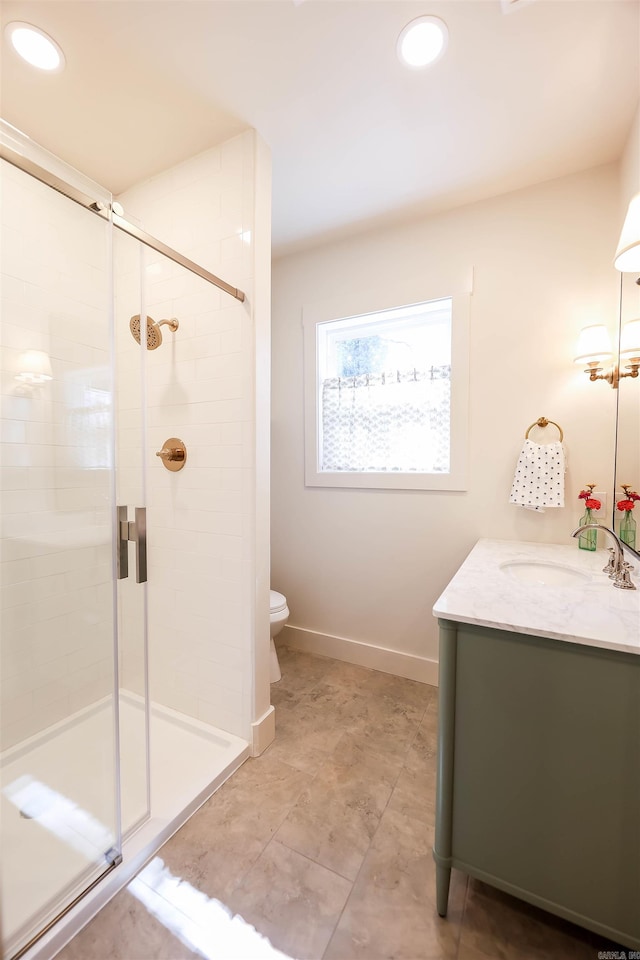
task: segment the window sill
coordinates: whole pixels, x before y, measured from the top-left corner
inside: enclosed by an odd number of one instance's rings
[[[459,469],[457,473],[437,474],[390,472],[349,472],[345,471],[335,472],[323,471],[315,472],[306,470],[305,486],[310,487],[345,488],[414,490],[439,491],[466,491],[466,480],[465,471]]]

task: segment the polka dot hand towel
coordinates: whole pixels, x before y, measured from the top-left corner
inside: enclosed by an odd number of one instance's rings
[[[564,486],[565,458],[562,444],[558,442],[540,445],[526,439],[521,450],[516,466],[509,502],[541,513],[547,508],[564,506]]]

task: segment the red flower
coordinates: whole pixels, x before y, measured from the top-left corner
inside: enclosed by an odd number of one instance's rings
[[[596,510],[600,510],[601,506],[601,501],[597,499],[593,498],[589,498],[585,500],[585,505],[587,509]]]
[[[640,500],[640,494],[634,491],[628,491],[628,498],[631,500],[636,501]]]
[[[634,499],[629,498],[629,499],[620,500],[617,504],[617,509],[621,511],[629,511],[633,510],[634,506]]]
[[[591,490],[582,490],[579,494],[579,499],[586,499],[590,498],[591,494]]]

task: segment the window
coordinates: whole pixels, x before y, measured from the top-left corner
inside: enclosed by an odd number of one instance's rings
[[[467,363],[465,309],[469,297],[446,297],[338,319],[322,319],[322,312],[305,310],[306,485],[435,489],[463,489],[466,444]]]

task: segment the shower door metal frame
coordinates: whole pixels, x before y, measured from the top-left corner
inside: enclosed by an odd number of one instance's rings
[[[245,301],[245,295],[243,291],[233,286],[127,220],[124,216],[115,212],[113,202],[107,204],[60,177],[21,152],[22,140],[32,142],[25,135],[0,119],[0,158],[86,209],[143,244],[190,271],[241,302]],[[136,540],[137,571],[136,582],[146,582],[146,528],[143,510],[136,510],[136,523],[126,523],[127,533],[125,538],[124,527],[126,519],[120,508],[116,507],[117,528],[116,547],[116,561],[121,558],[128,539]],[[116,849],[107,853],[107,868],[84,889],[12,956],[11,960],[19,960],[63,918],[105,879],[123,860],[121,851]],[[120,808],[120,781],[119,762],[117,762],[115,784],[117,796],[119,842],[123,841]],[[117,648],[115,653],[114,682],[118,689]],[[119,722],[116,710],[116,742],[119,738]],[[34,149],[43,150],[35,142]],[[15,130],[17,137],[12,136],[11,129]],[[105,194],[110,193],[102,188]]]
[[[3,159],[104,219],[111,221],[115,227],[131,236],[150,248],[199,276],[241,302],[245,301],[245,295],[242,290],[230,284],[145,231],[116,212],[112,203],[108,209],[106,205],[96,202],[94,198],[68,183],[4,143],[0,142],[0,159]]]
[[[11,956],[10,960],[18,960],[27,954],[30,949],[41,939],[48,933],[76,906],[90,893],[117,867],[123,862],[123,857],[121,851],[113,855],[109,860],[109,866],[97,877],[92,881],[70,902],[57,914],[25,944],[15,953]]]

